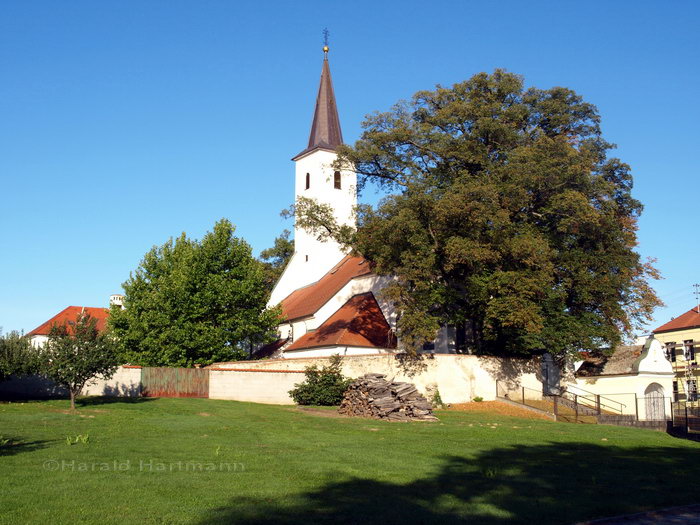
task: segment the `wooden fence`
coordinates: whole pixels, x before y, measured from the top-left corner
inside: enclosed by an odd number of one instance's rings
[[[188,397],[207,398],[209,394],[209,369],[187,368],[153,367],[142,367],[141,372],[142,395],[146,397]]]

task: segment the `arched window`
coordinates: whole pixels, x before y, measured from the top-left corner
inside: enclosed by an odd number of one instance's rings
[[[307,189],[307,191],[310,187],[310,174],[308,173],[306,173],[305,184],[305,189]]]
[[[341,189],[341,175],[339,171],[335,171],[334,174],[334,188],[337,189]]]

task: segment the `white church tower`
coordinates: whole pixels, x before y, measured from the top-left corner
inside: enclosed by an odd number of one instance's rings
[[[318,94],[307,148],[291,159],[295,162],[295,201],[301,197],[313,198],[319,203],[331,205],[339,224],[354,225],[353,209],[356,204],[356,174],[350,170],[335,170],[332,165],[337,157],[336,148],[343,143],[342,135],[328,60],[328,46],[323,46],[324,56]],[[283,274],[272,292],[269,302],[271,306],[279,303],[295,290],[317,281],[341,261],[346,254],[335,241],[318,241],[315,236],[295,224],[294,233],[294,253]]]

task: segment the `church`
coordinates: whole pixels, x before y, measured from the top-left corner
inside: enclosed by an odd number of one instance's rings
[[[348,254],[334,240],[321,241],[313,234],[294,224],[294,253],[271,294],[268,306],[281,305],[284,321],[278,328],[278,340],[256,351],[255,357],[323,357],[337,354],[348,355],[386,354],[396,350],[397,345],[394,333],[395,312],[390,304],[382,300],[379,292],[388,279],[373,274],[365,260]],[[325,46],[319,87],[307,147],[291,159],[295,162],[295,201],[301,197],[311,198],[322,204],[330,205],[339,224],[354,226],[354,208],[357,202],[356,174],[350,170],[339,171],[332,166],[337,157],[336,150],[343,140],[328,58],[328,47]]]
[[[268,307],[280,305],[285,320],[278,328],[278,340],[255,351],[254,357],[294,358],[303,357],[327,357],[333,355],[378,355],[396,352],[398,348],[395,332],[396,312],[391,303],[382,299],[381,290],[392,277],[374,275],[364,258],[352,256],[333,240],[321,241],[313,234],[294,224],[294,253],[271,294]],[[319,87],[307,147],[291,159],[295,162],[295,201],[303,196],[332,207],[337,224],[355,226],[354,211],[357,201],[357,175],[351,170],[338,170],[332,165],[337,158],[336,150],[343,140],[328,58],[329,48],[325,46]],[[443,328],[434,344],[428,350],[437,353],[455,353],[453,340],[447,328]]]

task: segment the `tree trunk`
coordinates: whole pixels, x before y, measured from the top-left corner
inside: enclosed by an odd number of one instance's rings
[[[75,393],[71,388],[70,393],[70,404],[71,410],[75,410],[75,397],[76,397]]]

